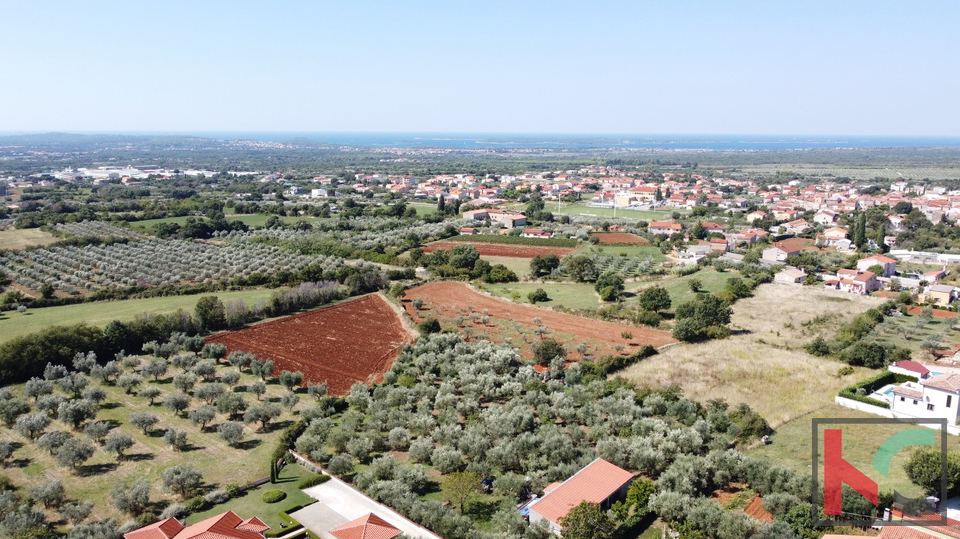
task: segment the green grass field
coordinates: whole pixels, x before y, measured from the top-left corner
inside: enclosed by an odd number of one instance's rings
[[[530,259],[513,257],[491,256],[481,256],[481,258],[487,261],[492,265],[501,264],[505,266],[512,271],[522,280],[526,278],[530,271]]]
[[[685,216],[689,211],[674,208],[670,208],[652,211],[648,210],[637,210],[618,208],[615,210],[612,208],[606,208],[592,207],[582,204],[576,204],[566,205],[558,210],[555,206],[551,207],[549,203],[545,209],[555,214],[579,214],[606,217],[612,217],[648,220],[669,220],[673,212],[677,212]]]
[[[920,488],[910,482],[902,466],[910,456],[910,449],[897,453],[889,468],[890,478],[884,477],[872,467],[872,462],[877,450],[887,437],[906,428],[898,425],[867,425],[835,424],[826,428],[840,428],[843,432],[843,457],[879,484],[881,491],[895,490],[907,496],[917,496],[921,494]],[[784,465],[802,473],[809,473],[811,464],[812,418],[877,418],[877,416],[839,406],[831,403],[819,410],[799,417],[777,428],[771,444],[750,449],[747,454],[766,457],[775,463]],[[948,450],[953,451],[960,449],[960,436],[947,436]],[[822,466],[822,452],[820,462]]]
[[[882,323],[877,326],[868,338],[873,341],[903,347],[911,350],[917,359],[928,360],[932,359],[929,353],[922,350],[921,345],[930,338],[939,342],[941,350],[952,350],[960,345],[960,319],[955,318],[943,319],[932,317],[928,319],[918,315],[907,315],[909,316],[889,317]]]
[[[227,511],[232,511],[243,518],[256,516],[262,520],[274,530],[278,530],[284,522],[279,515],[279,511],[295,506],[308,504],[314,500],[301,491],[297,486],[301,480],[316,475],[297,464],[291,464],[284,467],[279,474],[277,483],[268,483],[247,491],[241,496],[215,506],[205,511],[192,514],[187,518],[187,525],[192,524]],[[262,501],[262,495],[269,490],[280,490],[286,493],[287,497],[278,502],[269,504]]]
[[[12,229],[0,230],[0,250],[20,250],[30,246],[39,245],[47,245],[58,240],[55,236],[38,228],[28,228],[26,229]]]
[[[407,206],[412,207],[417,211],[418,216],[422,216],[434,214],[437,211],[436,204],[422,204],[408,203]]]
[[[242,299],[250,304],[261,298],[269,298],[274,290],[260,289],[184,296],[173,296],[90,303],[33,309],[25,313],[7,312],[0,318],[0,342],[4,342],[13,338],[32,333],[53,325],[68,325],[84,322],[94,325],[103,326],[113,320],[132,320],[136,315],[147,312],[160,313],[167,313],[182,309],[192,312],[198,299],[204,295],[216,295],[223,301]]]
[[[265,214],[224,214],[228,222],[239,221],[251,227],[262,227],[270,216]],[[182,226],[190,216],[182,216],[180,217],[174,217],[158,219],[153,219],[131,222],[129,226],[143,228],[149,230],[156,225],[162,223],[175,223]],[[286,224],[292,224],[301,221],[305,221],[311,223],[322,220],[321,218],[309,216],[283,216],[279,218]]]
[[[702,292],[716,293],[725,290],[727,279],[740,275],[735,272],[718,272],[712,268],[706,268],[691,275],[685,276],[671,276],[655,282],[645,281],[627,286],[627,290],[635,293],[645,288],[658,285],[666,289],[670,295],[673,307],[694,299],[697,293],[693,292],[689,287],[689,281],[696,279],[702,283]]]
[[[481,288],[495,295],[506,298],[513,298],[514,293],[519,294],[518,303],[529,303],[527,295],[538,288],[543,288],[548,294],[550,301],[537,304],[549,307],[562,306],[573,309],[594,310],[598,308],[600,299],[591,284],[561,283],[505,283],[507,284],[482,285]]]

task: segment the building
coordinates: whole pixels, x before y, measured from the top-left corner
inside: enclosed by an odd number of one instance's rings
[[[773,244],[773,246],[762,251],[762,260],[769,262],[782,262],[793,256],[798,255],[802,250],[798,247],[780,243]]]
[[[522,232],[521,237],[528,238],[542,238],[547,239],[551,238],[555,235],[551,232],[540,229],[527,228]]]
[[[671,222],[651,221],[648,227],[648,231],[652,234],[656,234],[671,235],[675,233],[682,232],[682,227],[679,223]]]
[[[926,301],[935,305],[947,306],[951,304],[955,298],[954,290],[956,289],[952,286],[939,284],[929,286],[926,295]]]
[[[955,423],[958,416],[957,410],[960,406],[960,374],[944,373],[930,376],[917,382],[906,382],[893,388],[893,402],[891,408],[894,414],[904,414],[912,417],[933,418],[941,418],[946,417],[951,425]]]
[[[373,513],[370,513],[366,515],[331,530],[329,533],[339,539],[391,539],[401,534],[401,531]]]
[[[546,492],[545,496],[529,506],[529,514],[530,522],[546,521],[555,534],[561,530],[560,520],[567,515],[572,508],[585,501],[600,504],[601,508],[608,509],[612,503],[625,497],[628,488],[633,479],[633,474],[603,459],[598,458],[559,485]]]
[[[879,266],[883,268],[883,270],[880,276],[885,277],[893,277],[896,273],[896,259],[891,258],[881,255],[875,255],[862,259],[857,262],[857,268],[862,271],[865,271],[874,266]]]
[[[169,518],[124,534],[124,539],[264,539],[264,533],[269,527],[258,518],[254,517],[244,520],[231,511],[220,514],[189,526],[185,526],[174,518]]]
[[[788,267],[774,276],[774,282],[789,284],[801,284],[806,280],[807,274],[803,270],[792,267]]]
[[[911,360],[904,360],[889,367],[888,370],[893,373],[916,377],[919,379],[924,379],[928,377],[931,371],[921,364]]]
[[[497,209],[478,209],[465,211],[463,214],[464,219],[477,220],[489,220],[497,223],[507,228],[513,228],[521,226],[526,226],[527,223],[525,215],[521,213]]]

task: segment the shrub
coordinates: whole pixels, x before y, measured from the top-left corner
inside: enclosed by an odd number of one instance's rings
[[[540,302],[544,302],[549,301],[550,298],[545,290],[541,288],[539,288],[534,291],[528,294],[528,300],[534,304]]]
[[[265,503],[276,503],[286,498],[286,493],[280,490],[272,490],[265,492],[262,496],[262,501]]]
[[[323,474],[319,474],[314,476],[305,478],[301,480],[298,484],[298,489],[303,489],[322,484],[330,480],[332,478],[328,475]]]
[[[441,331],[441,327],[439,321],[432,317],[429,317],[419,324],[419,328],[422,334],[438,333]]]

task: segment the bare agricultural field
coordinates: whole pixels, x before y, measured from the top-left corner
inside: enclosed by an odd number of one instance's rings
[[[30,246],[43,245],[47,245],[54,242],[58,239],[50,233],[36,228],[30,228],[26,229],[12,229],[0,230],[0,250],[20,250]]]
[[[809,355],[802,347],[820,333],[828,337],[842,324],[864,311],[883,302],[878,298],[833,293],[818,289],[777,284],[764,284],[757,289],[754,296],[735,303],[731,326],[736,334],[727,339],[702,343],[674,345],[619,374],[639,384],[662,388],[676,383],[682,387],[686,396],[701,402],[721,398],[732,404],[747,403],[775,427],[832,403],[834,395],[841,389],[867,376],[871,371],[859,368],[851,375],[837,377],[837,371],[845,365],[834,360]]]

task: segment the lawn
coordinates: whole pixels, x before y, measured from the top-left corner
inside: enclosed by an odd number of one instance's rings
[[[521,279],[526,279],[530,272],[530,258],[524,258],[497,256],[482,255],[481,258],[487,261],[492,265],[501,264],[505,266],[516,274]]]
[[[317,475],[296,463],[287,465],[282,469],[278,477],[277,483],[266,483],[255,488],[247,491],[241,496],[233,499],[202,512],[193,514],[187,519],[187,524],[192,524],[227,511],[232,511],[243,518],[256,516],[262,520],[274,530],[280,529],[282,524],[290,522],[280,517],[279,512],[298,505],[307,505],[314,500],[298,488],[299,482],[303,479]],[[278,502],[269,504],[262,501],[263,494],[271,490],[280,490],[286,493],[286,498]]]
[[[596,310],[599,304],[599,297],[591,284],[573,283],[521,283],[485,284],[479,287],[497,296],[510,299],[522,303],[529,303],[527,295],[539,288],[543,288],[547,293],[550,301],[537,304],[549,307],[560,306],[581,310]]]
[[[246,425],[240,447],[231,447],[217,436],[216,427],[228,418],[220,413],[204,432],[182,415],[177,415],[160,405],[164,397],[159,397],[151,407],[146,398],[126,394],[117,386],[102,386],[107,394],[95,419],[112,423],[113,429],[128,433],[136,441],[123,460],[118,461],[115,455],[98,446],[92,458],[75,471],[58,465],[49,453],[15,431],[0,426],[0,440],[14,441],[18,446],[4,472],[16,485],[27,487],[55,478],[62,480],[68,499],[94,501],[96,518],[114,517],[121,521],[126,519],[110,502],[110,489],[116,484],[143,478],[152,484],[150,499],[156,513],[180,498],[162,489],[161,472],[171,466],[188,464],[202,473],[203,481],[202,492],[232,484],[244,485],[269,475],[268,462],[283,429],[297,418],[285,409],[268,432],[257,432],[254,425]],[[158,417],[159,421],[151,432],[145,434],[129,423],[132,413],[148,411]],[[164,440],[163,433],[168,427],[186,431],[188,446],[183,452],[174,451]],[[180,369],[172,368],[158,383],[148,378],[145,384],[158,386],[164,395],[176,392],[171,382]],[[277,401],[287,391],[275,383],[268,383],[265,399]],[[64,430],[80,437],[84,435],[55,420],[45,431]],[[255,378],[246,371],[241,374],[240,387],[250,384]],[[248,406],[257,403],[256,396],[244,393]],[[303,393],[298,408],[311,405]],[[189,409],[196,409],[202,402],[193,397]],[[23,384],[12,386],[14,394],[21,395]],[[222,364],[218,369],[221,373],[234,368]]]
[[[30,246],[41,245],[47,245],[59,240],[50,233],[37,228],[27,228],[25,229],[10,229],[0,230],[0,250],[20,250]]]
[[[832,293],[819,289],[777,284],[764,284],[757,289],[753,297],[743,299],[734,304],[731,326],[735,334],[727,339],[675,345],[619,373],[641,385],[663,388],[677,383],[689,398],[701,402],[721,398],[733,405],[746,402],[775,428],[801,416],[829,405],[839,390],[871,375],[874,371],[856,368],[854,374],[837,377],[838,370],[845,365],[835,360],[811,356],[802,347],[818,335],[831,336],[835,329],[869,308],[883,302],[878,298]]]
[[[672,275],[661,280],[653,282],[647,281],[642,281],[635,284],[627,284],[626,290],[632,292],[638,292],[643,289],[653,286],[660,286],[666,289],[670,295],[673,307],[694,299],[698,293],[691,291],[689,283],[693,280],[700,280],[702,288],[701,293],[716,293],[724,290],[728,279],[740,276],[735,272],[719,272],[711,268],[705,268],[691,275],[681,276]]]
[[[576,214],[609,217],[627,218],[649,220],[670,220],[673,212],[677,212],[685,216],[689,211],[673,208],[669,208],[658,210],[638,210],[619,208],[615,210],[611,208],[592,207],[582,204],[578,204],[566,205],[559,209],[552,207],[548,204],[546,209],[555,214]]]
[[[148,312],[159,313],[167,313],[182,309],[192,312],[198,299],[203,295],[216,295],[224,302],[241,299],[250,304],[261,298],[268,299],[274,291],[266,289],[248,290],[195,295],[158,297],[153,298],[110,301],[31,309],[22,314],[13,312],[0,313],[0,342],[41,330],[52,325],[67,325],[85,322],[94,325],[103,326],[113,320],[130,321],[137,315]]]
[[[412,207],[417,211],[417,215],[420,216],[430,215],[436,213],[437,209],[435,204],[422,204],[408,203],[407,206]]]
[[[897,425],[862,425],[838,424],[825,426],[829,428],[840,428],[843,432],[843,457],[879,484],[881,492],[894,489],[907,496],[917,496],[921,494],[920,489],[911,483],[903,470],[903,466],[910,454],[910,449],[897,453],[889,468],[889,478],[883,476],[871,466],[877,450],[887,437],[905,428]],[[779,427],[773,436],[771,444],[754,448],[747,451],[749,455],[767,457],[773,462],[787,466],[801,473],[809,473],[811,464],[812,418],[874,418],[878,416],[853,410],[831,403],[818,410],[801,416]],[[947,436],[949,451],[960,449],[960,436]],[[822,450],[822,430],[820,446]]]

